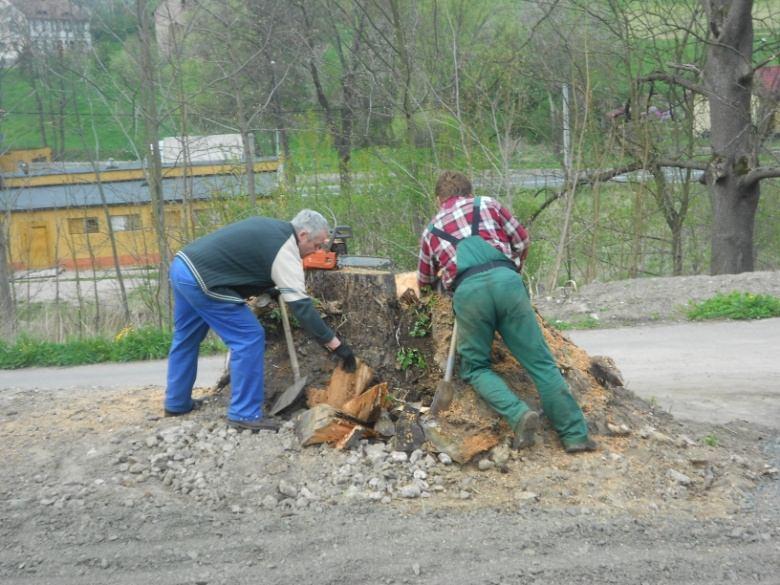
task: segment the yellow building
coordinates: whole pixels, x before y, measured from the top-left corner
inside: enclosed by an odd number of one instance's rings
[[[3,175],[0,193],[0,210],[8,221],[10,261],[14,269],[35,269],[59,266],[67,268],[108,267],[113,265],[114,257],[109,233],[114,232],[117,250],[116,254],[121,265],[146,265],[158,263],[160,257],[155,235],[149,190],[143,170],[138,163],[110,163],[95,172],[90,165],[70,164],[33,164],[14,173]],[[166,165],[163,169],[164,218],[169,249],[176,250],[191,236],[193,228],[208,228],[220,220],[213,216],[213,201],[246,193],[245,165],[220,162],[187,166]],[[279,167],[278,158],[267,158],[254,162],[256,190],[258,194],[268,194],[276,184],[276,172]]]

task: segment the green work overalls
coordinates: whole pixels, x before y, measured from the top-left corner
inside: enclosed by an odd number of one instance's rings
[[[588,437],[587,425],[581,410],[559,370],[541,332],[524,283],[512,262],[478,235],[480,198],[475,198],[473,206],[472,236],[459,240],[437,228],[432,228],[432,232],[457,246],[456,254],[457,272],[453,304],[458,326],[457,350],[461,358],[460,377],[473,386],[480,396],[514,428],[521,417],[529,408],[491,368],[491,350],[495,331],[499,332],[510,351],[530,375],[540,396],[543,412],[551,422],[565,447],[586,441]]]

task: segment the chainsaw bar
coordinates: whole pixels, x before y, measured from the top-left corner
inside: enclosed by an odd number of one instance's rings
[[[337,258],[337,264],[339,268],[355,267],[362,268],[389,269],[393,267],[393,262],[389,258],[365,256],[359,256],[339,255]]]

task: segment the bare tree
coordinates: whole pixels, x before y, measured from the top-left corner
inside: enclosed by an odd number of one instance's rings
[[[162,310],[159,312],[160,323],[169,319],[171,315],[171,301],[168,281],[169,259],[168,244],[165,231],[164,197],[162,183],[162,166],[159,144],[160,130],[160,120],[157,103],[158,97],[157,63],[154,57],[155,49],[153,30],[153,10],[146,0],[136,0],[135,5],[137,19],[139,27],[139,66],[141,101],[141,109],[144,125],[144,142],[147,162],[146,173],[152,208],[152,212],[159,255],[159,274],[157,292],[157,301]]]
[[[754,63],[753,0],[702,0],[706,25],[701,41],[706,44],[706,61],[703,70],[678,68],[677,72],[659,71],[643,78],[647,81],[662,81],[681,86],[706,97],[709,106],[711,158],[706,165],[704,180],[710,191],[713,209],[710,270],[712,274],[740,273],[754,270],[754,228],[762,180],[780,176],[780,168],[761,166],[759,156],[763,139],[753,118],[751,102],[757,70],[763,63]],[[680,163],[681,167],[696,168],[700,165]]]

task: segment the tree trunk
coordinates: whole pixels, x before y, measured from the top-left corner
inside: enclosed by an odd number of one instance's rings
[[[395,275],[388,271],[352,268],[333,270],[313,270],[307,272],[307,287],[320,302],[339,305],[332,313],[339,314],[339,324],[336,328],[337,335],[343,336],[359,355],[378,370],[394,368],[398,344],[395,338],[395,328],[398,321],[399,306],[396,297]]]
[[[156,299],[159,312],[158,319],[160,325],[169,321],[171,314],[171,302],[168,281],[168,248],[164,222],[164,202],[162,186],[162,166],[159,145],[159,120],[157,108],[157,91],[156,66],[152,57],[152,45],[154,41],[152,34],[151,11],[146,0],[136,0],[136,7],[139,29],[142,103],[141,108],[145,130],[144,134],[148,164],[147,169],[147,176],[156,238],[159,251],[159,275]]]
[[[709,96],[712,156],[706,176],[713,204],[711,274],[715,275],[752,271],[754,264],[753,237],[755,216],[759,200],[759,182],[745,185],[740,178],[758,165],[753,147],[754,139],[751,116],[752,57],[753,43],[752,0],[703,0],[708,15],[711,38],[708,47],[704,77]]]
[[[9,339],[16,328],[16,314],[11,287],[12,272],[8,260],[8,242],[5,218],[0,217],[0,332],[4,339]]]

